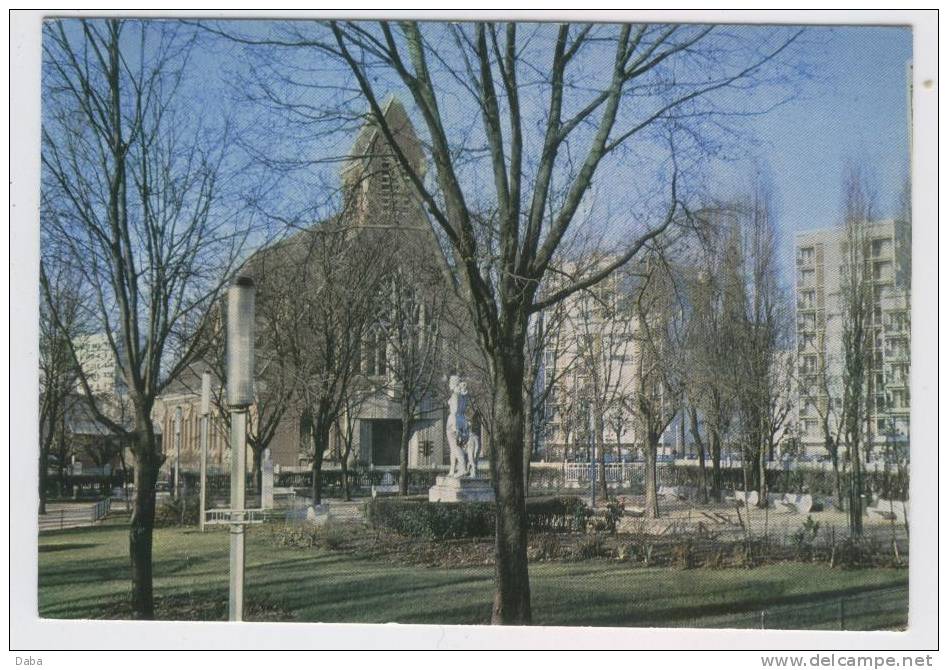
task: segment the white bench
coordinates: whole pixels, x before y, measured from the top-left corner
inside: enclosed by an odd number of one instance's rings
[[[759,500],[759,495],[757,491],[752,491],[748,493],[742,490],[735,490],[733,496],[728,499],[737,502],[744,503],[749,506],[756,506]]]
[[[659,487],[658,492],[658,497],[668,499],[676,500],[681,498],[678,488],[679,487],[665,486],[664,485]]]
[[[782,507],[786,511],[791,513],[808,514],[813,510],[814,504],[813,497],[809,494],[796,494],[786,493],[775,500],[776,506]]]
[[[866,508],[866,512],[869,517],[877,516],[890,521],[906,522],[908,513],[908,501],[887,500],[879,498],[873,505]]]

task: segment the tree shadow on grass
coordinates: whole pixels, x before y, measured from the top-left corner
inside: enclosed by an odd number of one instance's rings
[[[93,548],[100,545],[97,543],[62,543],[60,544],[42,544],[38,546],[38,553],[45,553],[81,549]]]
[[[760,596],[747,596],[722,603],[712,603],[664,607],[650,607],[651,603],[624,598],[620,595],[600,594],[595,598],[585,599],[566,597],[566,602],[560,600],[557,607],[547,609],[567,615],[554,620],[541,616],[540,624],[551,625],[621,626],[642,627],[682,627],[693,626],[702,620],[717,617],[750,617],[762,610],[836,602],[841,598],[868,595],[907,584],[907,579],[881,585],[848,587],[801,594],[785,595],[773,593],[773,583],[763,580],[751,580],[741,586],[748,590],[760,590]],[[535,601],[535,611],[544,612],[542,597]],[[684,593],[676,598],[688,597]]]

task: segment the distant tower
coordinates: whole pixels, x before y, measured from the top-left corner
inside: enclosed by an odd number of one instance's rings
[[[394,226],[414,226],[419,224],[422,214],[409,177],[409,173],[403,170],[399,157],[375,120],[370,118],[363,126],[342,169],[342,179],[345,192],[345,216],[352,216],[359,225]],[[413,173],[423,178],[426,164],[421,145],[404,107],[396,97],[390,97],[382,107],[382,113],[398,147],[409,163]]]

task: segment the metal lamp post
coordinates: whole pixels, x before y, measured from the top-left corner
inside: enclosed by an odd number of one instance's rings
[[[208,428],[210,408],[210,397],[211,375],[209,370],[204,370],[202,377],[201,412],[200,457],[200,482],[199,505],[199,528],[202,533],[205,529],[206,489],[207,460],[208,440]]]
[[[173,490],[173,497],[180,500],[180,493],[179,489],[180,481],[180,445],[181,433],[182,409],[179,405],[175,410],[174,421],[175,449],[175,456]]]
[[[254,313],[255,291],[253,281],[248,277],[238,277],[228,291],[227,346],[227,401],[231,417],[231,493],[229,621],[242,621],[245,561],[244,526],[246,512],[245,508],[246,432],[247,411],[253,400],[254,334]]]
[[[590,450],[590,482],[591,508],[595,509],[596,503],[596,455],[596,444],[594,428],[593,406],[590,401],[589,408],[589,424],[588,428],[589,432]]]

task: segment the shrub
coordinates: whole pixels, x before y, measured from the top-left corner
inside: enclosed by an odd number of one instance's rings
[[[695,558],[690,540],[675,545],[672,552],[672,564],[681,569],[690,569],[695,567]]]
[[[607,506],[608,531],[615,536],[619,519],[623,516],[625,507],[624,506],[624,502],[614,497],[611,497]]]
[[[812,516],[808,515],[801,528],[792,534],[790,538],[795,549],[797,560],[812,560],[814,556],[814,547],[819,533],[820,523],[813,520]]]
[[[432,503],[427,501],[398,498],[376,498],[367,503],[367,519],[374,528],[385,528],[405,536],[426,538],[434,540],[493,536],[495,509],[493,503]],[[527,503],[528,531],[535,533],[582,531],[585,527],[588,511],[581,499],[573,497],[555,497],[541,500],[532,500]]]
[[[558,558],[562,553],[562,545],[558,536],[554,534],[545,534],[537,536],[535,545],[530,553],[529,560],[549,560]]]
[[[155,527],[169,527],[182,525],[181,518],[182,504],[184,505],[184,525],[197,526],[199,521],[199,496],[189,496],[174,499],[168,498],[158,504],[155,514]]]
[[[529,500],[526,505],[528,518],[529,530],[534,533],[551,532],[577,532],[585,530],[587,520],[591,512],[580,498],[573,496],[558,496],[549,498]]]
[[[378,498],[369,502],[369,518],[372,525],[377,528],[386,528],[402,535],[438,540],[471,537],[485,537],[491,535],[494,529],[493,506],[487,503],[432,503],[425,501],[412,501]]]
[[[603,556],[610,556],[611,552],[605,548],[602,538],[597,532],[584,538],[579,544],[576,549],[576,558],[580,560],[586,560]]]

